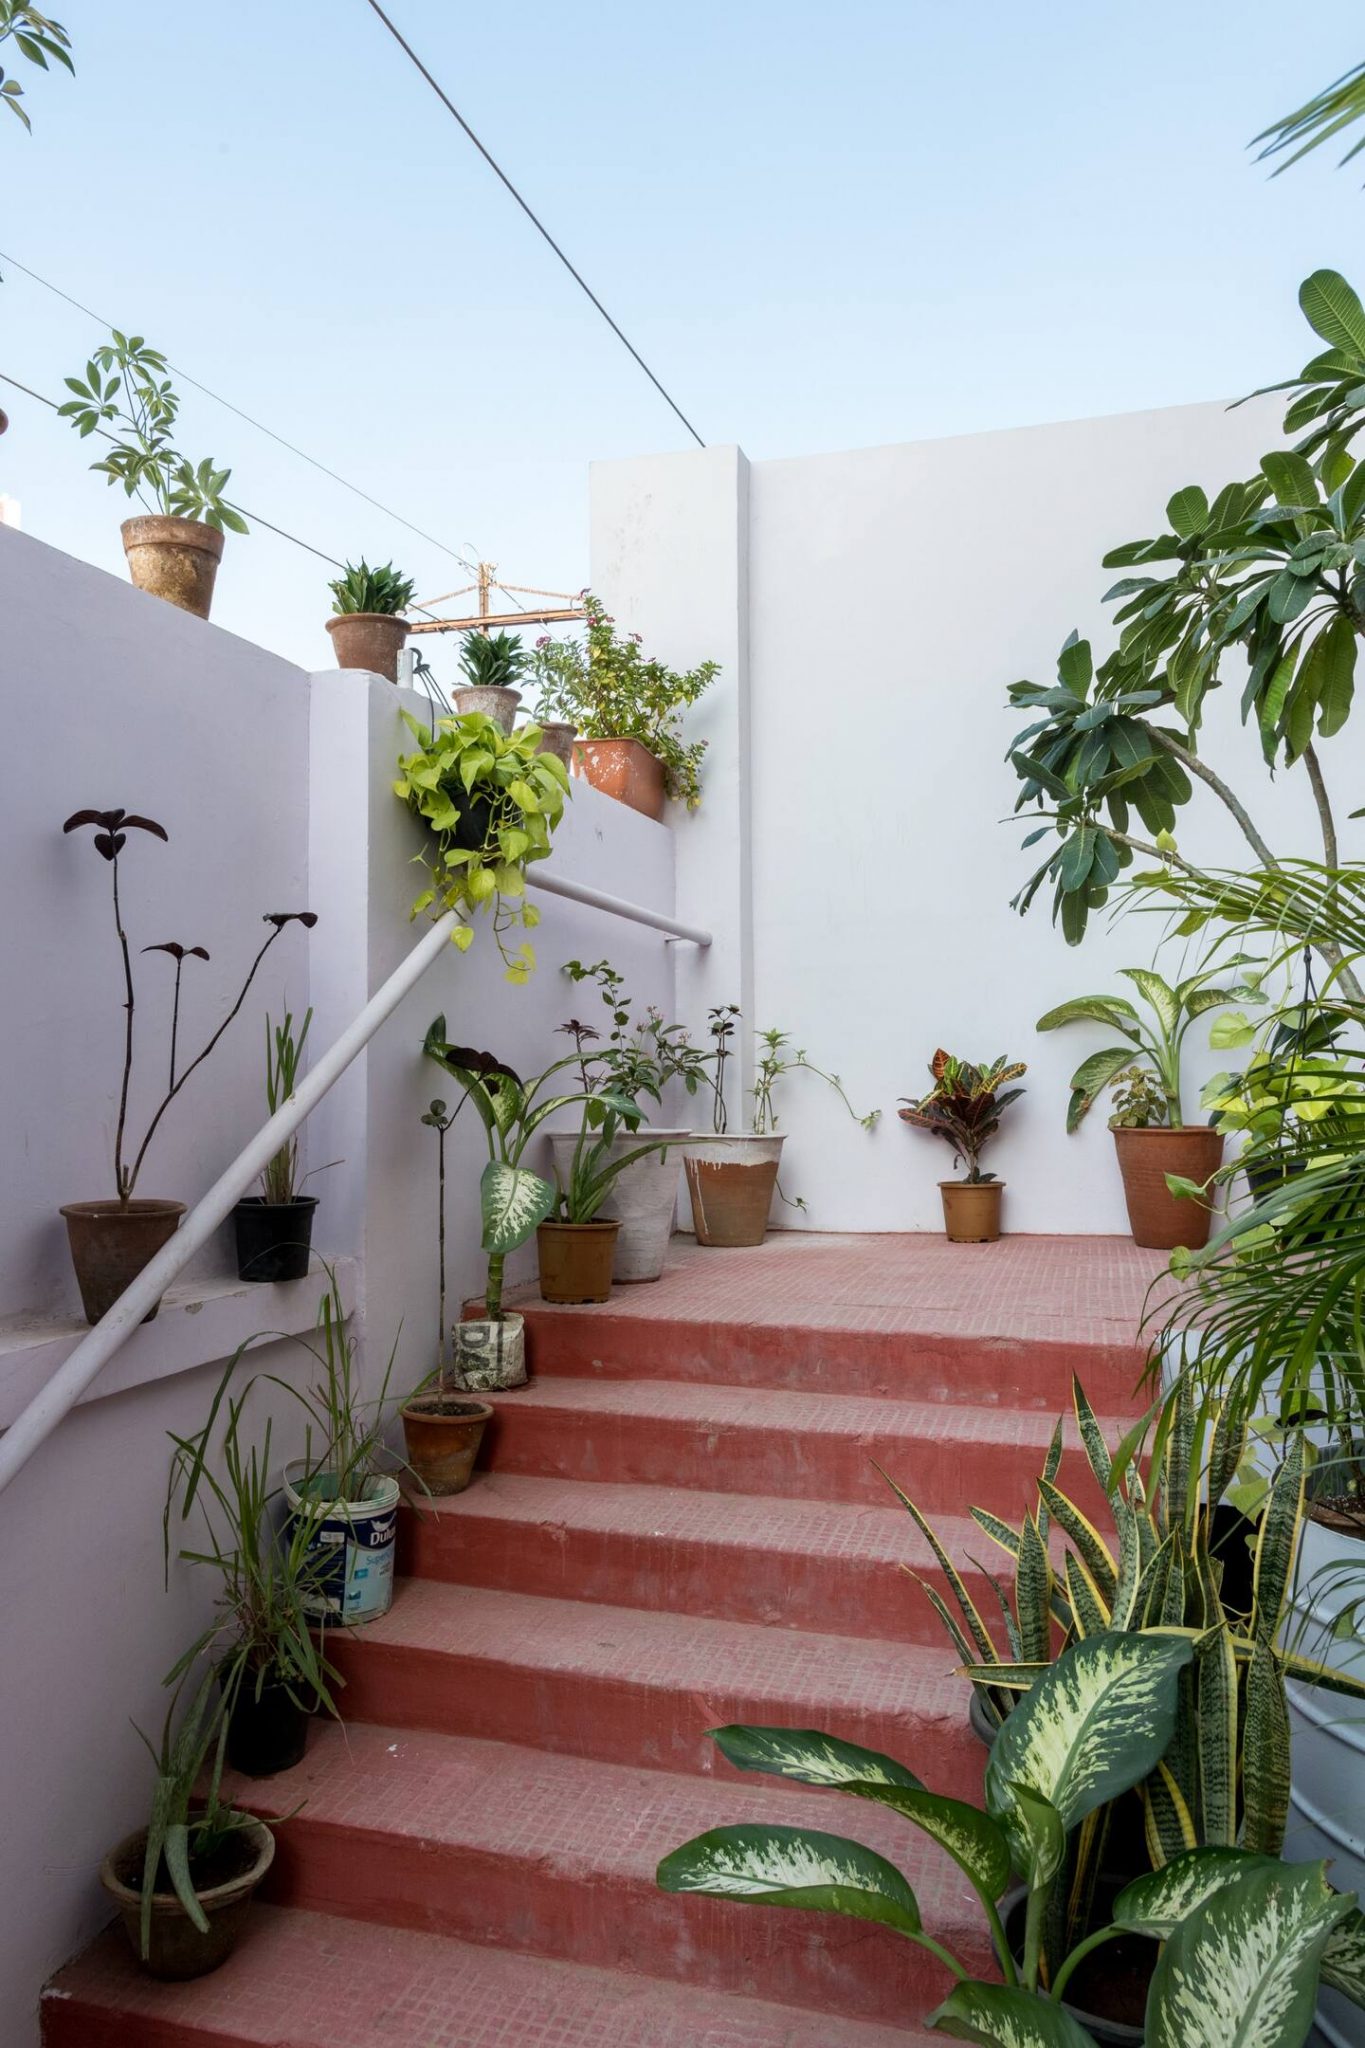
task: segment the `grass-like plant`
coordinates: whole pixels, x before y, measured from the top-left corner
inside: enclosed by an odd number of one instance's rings
[[[166,358],[140,337],[111,330],[112,341],[94,350],[83,376],[63,379],[73,396],[58,408],[59,415],[70,419],[83,438],[98,432],[114,444],[110,454],[90,466],[150,510],[163,515],[202,521],[218,531],[248,532],[246,518],[223,497],[231,471],[217,468],[209,457],[194,466],[173,445],[180,401],[170,382]]]
[[[343,576],[331,582],[328,587],[333,597],[333,613],[340,615],[364,613],[389,616],[403,613],[412,600],[415,588],[414,582],[397,571],[391,562],[371,568],[363,559],[357,564],[347,564]]]

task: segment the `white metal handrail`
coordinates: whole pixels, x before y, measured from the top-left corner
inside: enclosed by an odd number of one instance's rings
[[[573,882],[538,867],[527,872],[525,879],[528,885],[541,891],[583,904],[660,931],[672,938],[686,940],[704,948],[713,944],[710,931],[580,883]]]
[[[276,1112],[186,1216],[179,1229],[154,1256],[97,1324],[78,1341],[71,1353],[0,1438],[0,1492],[4,1489],[62,1420],[263,1170],[270,1159],[293,1135],[412,988],[447,949],[456,913],[447,912],[433,925],[301,1081],[293,1096]],[[710,944],[710,934],[566,879],[544,880],[550,892],[702,944]]]

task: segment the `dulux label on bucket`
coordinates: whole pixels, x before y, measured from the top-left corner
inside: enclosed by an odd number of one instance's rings
[[[348,1504],[313,1519],[309,1559],[316,1564],[315,1590],[305,1602],[309,1612],[342,1623],[366,1621],[385,1614],[392,1602],[397,1520],[397,1485],[391,1480],[382,1483],[383,1493],[377,1501]]]

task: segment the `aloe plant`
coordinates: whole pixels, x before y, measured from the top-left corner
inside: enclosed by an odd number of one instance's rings
[[[209,1860],[231,1834],[252,1824],[252,1817],[225,1805],[220,1795],[227,1736],[228,1697],[219,1690],[216,1671],[211,1667],[203,1672],[182,1714],[179,1699],[186,1679],[182,1678],[167,1709],[159,1744],[155,1748],[140,1728],[136,1730],[152,1758],[156,1776],[140,1890],[140,1952],[145,1962],[150,1952],[153,1903],[163,1868],[177,1900],[199,1933],[208,1933],[208,1922],[194,1887],[194,1865]],[[195,1793],[207,1764],[209,1774],[202,1793]]]
[[[914,1890],[894,1864],[851,1838],[777,1824],[717,1828],[671,1851],[657,1869],[660,1888],[782,1908],[830,1911],[886,1926],[930,1952],[957,1981],[928,2024],[958,2038],[1010,2048],[1087,2048],[1093,2038],[1065,2009],[1061,1997],[1081,1957],[1123,1932],[1147,1933],[1166,1942],[1150,1991],[1145,2024],[1152,2048],[1299,2048],[1311,2020],[1320,1974],[1358,1999],[1365,1980],[1365,1939],[1355,1903],[1330,1891],[1321,1864],[1285,1865],[1270,1857],[1202,1850],[1126,1888],[1111,1918],[1068,1954],[1049,1955],[1043,1940],[1049,1901],[1065,1871],[1068,1837],[1159,1764],[1177,1729],[1182,1681],[1196,1654],[1190,1637],[1172,1632],[1099,1636],[1075,1644],[1050,1666],[1001,1731],[987,1773],[984,1809],[934,1793],[895,1759],[815,1731],[735,1726],[712,1731],[719,1749],[736,1767],[842,1792],[885,1806],[934,1839],[956,1863],[981,1902],[1003,1983],[974,1981],[961,1959],[925,1929]],[[998,1906],[1015,1868],[1027,1884],[1024,1936],[1017,1954],[1007,1938]]]
[[[469,687],[516,688],[528,669],[531,659],[519,636],[503,631],[488,633],[475,629],[464,633],[459,665]]]
[[[412,601],[415,587],[413,580],[397,570],[391,562],[372,567],[362,558],[358,564],[347,564],[343,575],[327,585],[333,597],[333,613],[341,615],[366,613],[395,616],[404,612]]]

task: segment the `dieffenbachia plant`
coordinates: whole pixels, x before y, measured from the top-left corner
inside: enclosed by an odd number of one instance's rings
[[[1061,2002],[1072,1972],[1081,1958],[1123,1932],[1149,1934],[1165,1943],[1147,1998],[1146,2039],[1155,2048],[1299,2048],[1310,2025],[1320,1977],[1359,1999],[1365,1987],[1365,1933],[1354,1901],[1331,1892],[1321,1864],[1286,1865],[1267,1857],[1201,1849],[1128,1887],[1116,1901],[1111,1922],[1090,1930],[1069,1955],[1048,1955],[1044,1941],[1049,1901],[1066,1868],[1068,1837],[1157,1766],[1176,1732],[1181,1684],[1196,1654],[1191,1639],[1170,1635],[1101,1635],[1074,1645],[1052,1664],[1002,1727],[987,1767],[984,1809],[931,1792],[913,1772],[889,1757],[814,1731],[735,1726],[713,1731],[720,1750],[737,1767],[846,1793],[885,1806],[934,1839],[958,1865],[980,1901],[1003,1982],[974,1980],[963,1962],[924,1928],[915,1892],[897,1866],[854,1839],[780,1824],[719,1827],[670,1852],[657,1870],[662,1889],[788,1908],[831,1911],[888,1927],[930,1952],[956,1981],[927,2024],[956,2038],[1008,2048],[1093,2048],[1092,2038]],[[1015,1869],[1028,1887],[1023,1936],[1015,1949],[998,1908]]]

